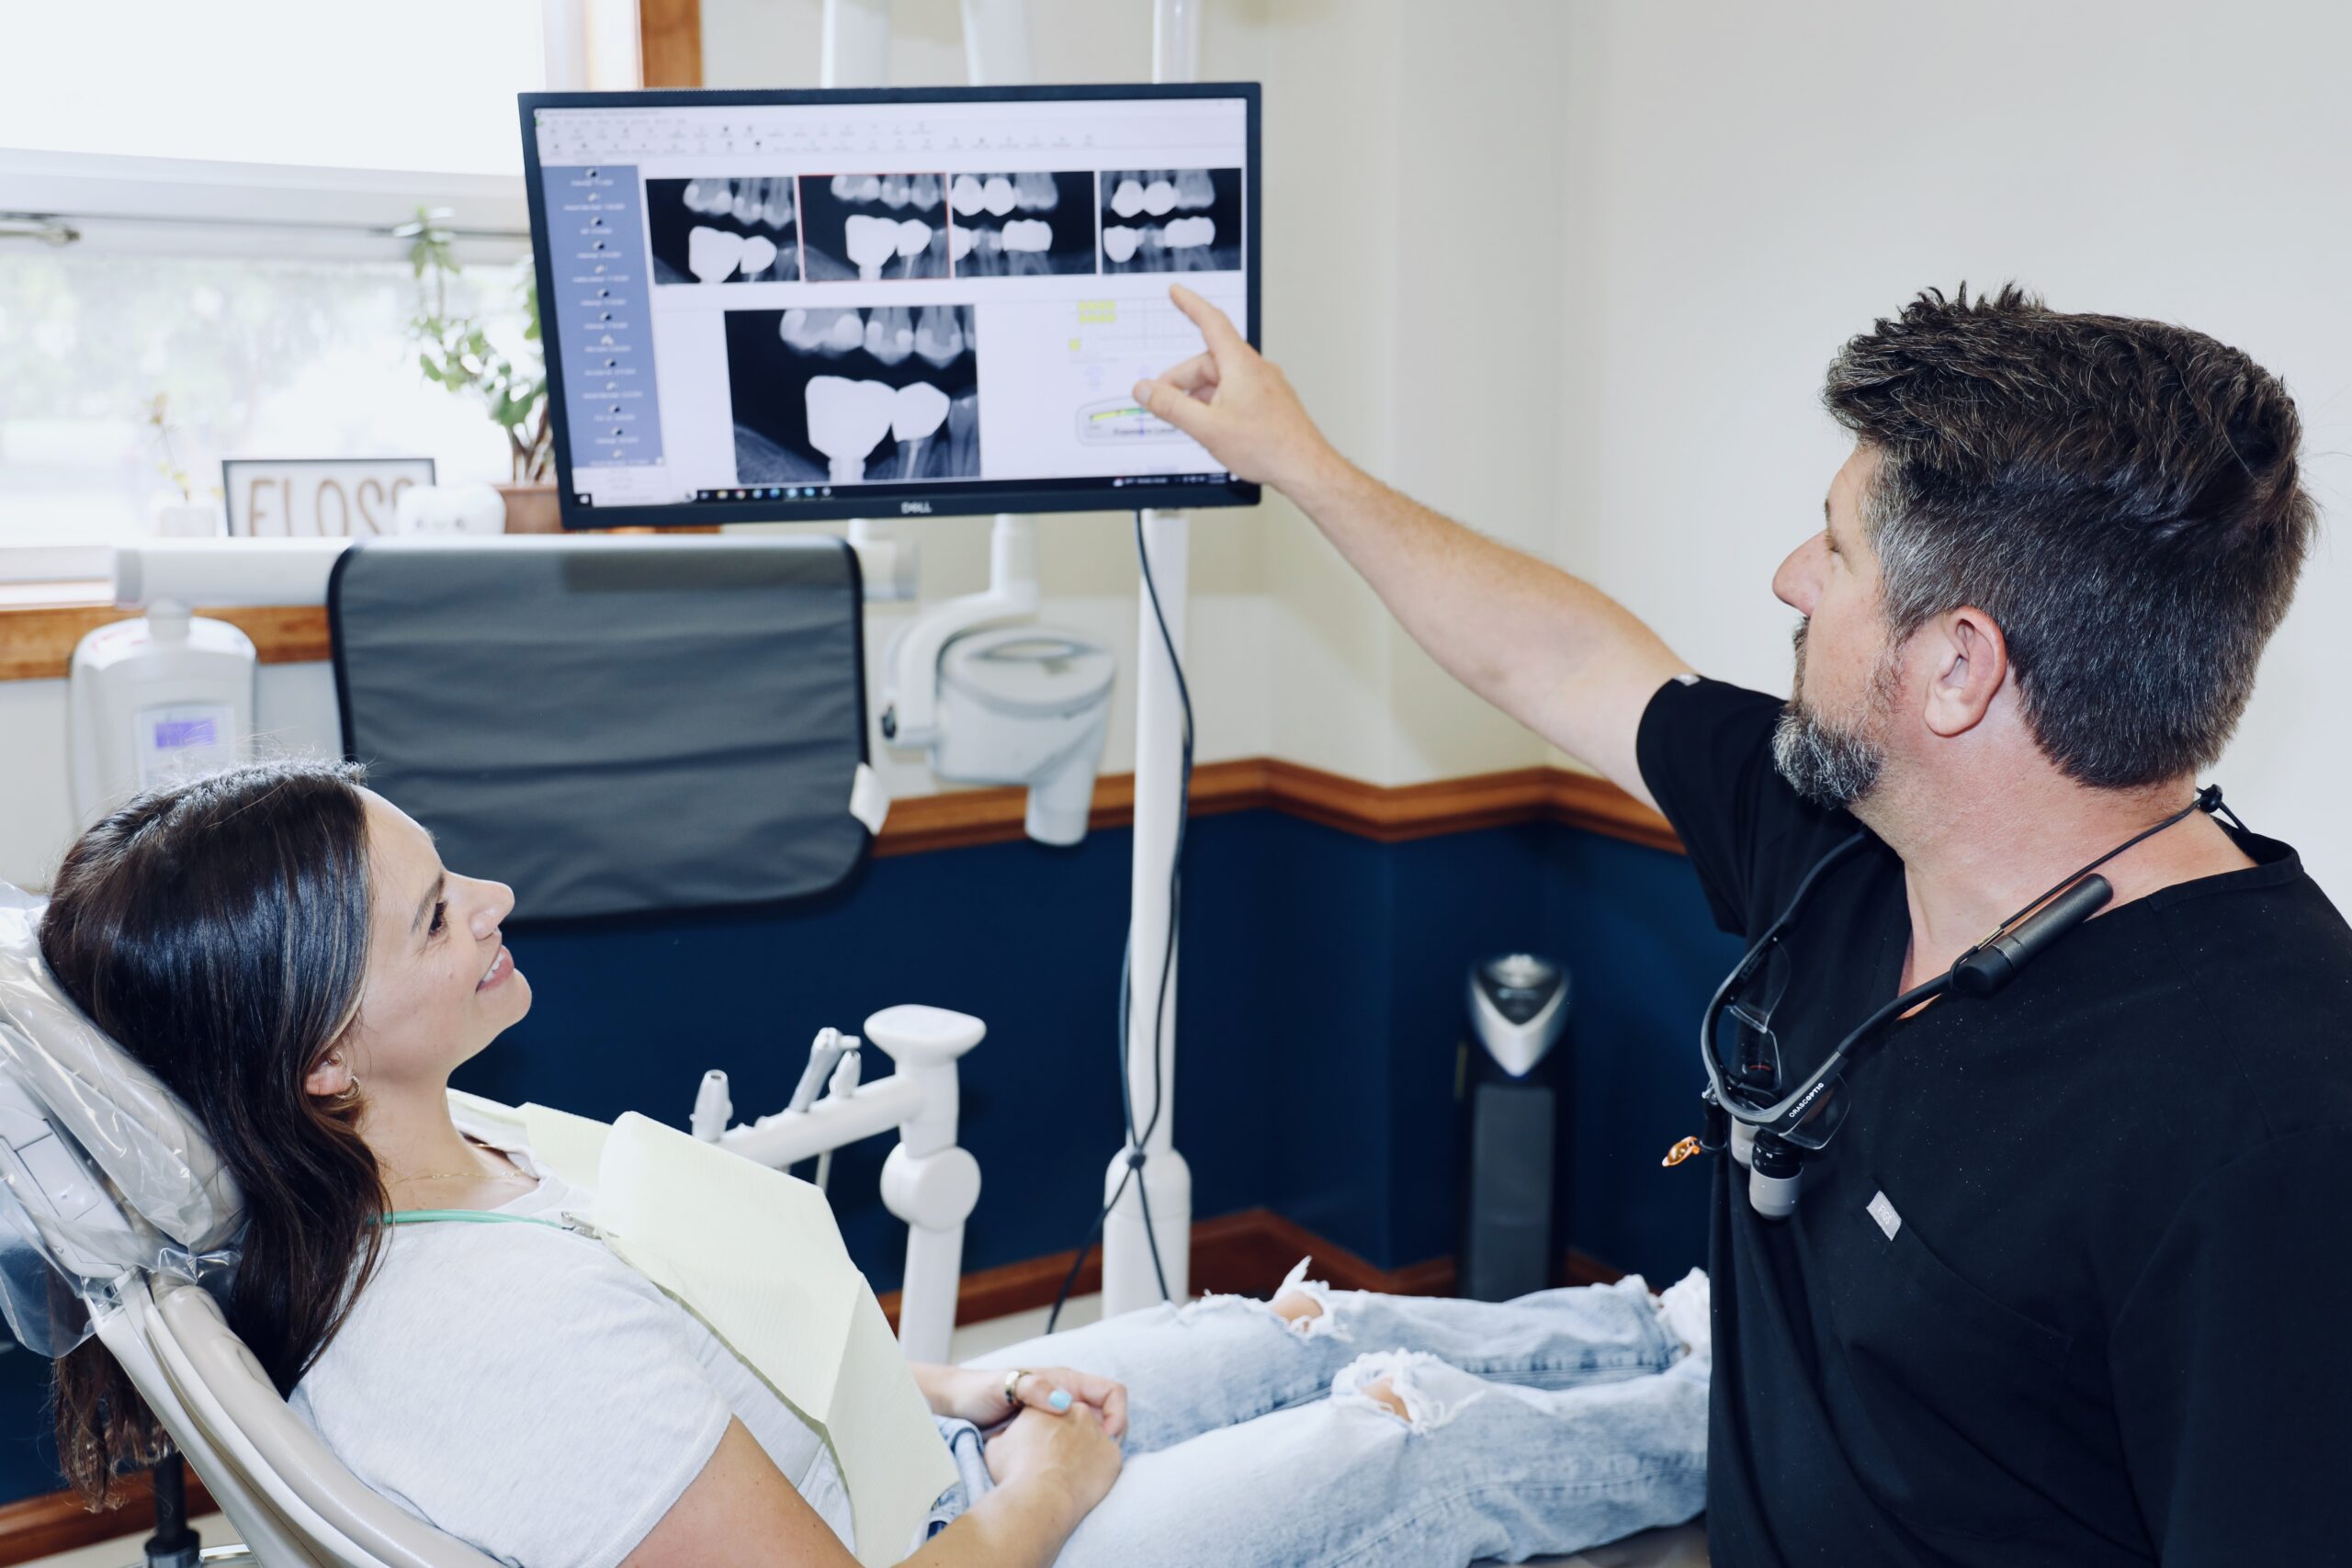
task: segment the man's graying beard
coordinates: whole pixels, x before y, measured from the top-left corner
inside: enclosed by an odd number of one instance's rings
[[[1781,714],[1773,739],[1773,757],[1778,771],[1804,799],[1834,809],[1847,809],[1868,795],[1878,782],[1884,763],[1883,750],[1859,728],[1839,728],[1806,705],[1803,692],[1807,621],[1801,621],[1793,634],[1795,666],[1792,697]],[[1874,671],[1871,686],[1874,704],[1881,682]]]

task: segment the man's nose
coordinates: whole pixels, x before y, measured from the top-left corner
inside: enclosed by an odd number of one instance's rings
[[[1791,552],[1777,570],[1772,583],[1773,592],[1780,600],[1809,616],[1813,611],[1818,582],[1818,576],[1809,557],[1813,547],[1810,543]]]

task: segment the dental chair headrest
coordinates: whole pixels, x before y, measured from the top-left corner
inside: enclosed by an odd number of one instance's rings
[[[155,1268],[159,1252],[210,1253],[230,1241],[242,1218],[238,1190],[196,1118],[168,1089],[91,1022],[60,988],[40,956],[37,931],[45,902],[0,882],[0,1174],[57,1265],[82,1277],[104,1280],[132,1268]]]

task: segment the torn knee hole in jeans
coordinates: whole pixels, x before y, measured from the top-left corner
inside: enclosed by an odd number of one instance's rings
[[[1340,1371],[1332,1383],[1332,1400],[1340,1405],[1377,1410],[1387,1419],[1399,1420],[1409,1432],[1427,1433],[1447,1426],[1486,1392],[1478,1380],[1426,1352],[1397,1350],[1363,1355]]]
[[[1283,1280],[1269,1303],[1232,1294],[1207,1294],[1178,1310],[1178,1322],[1189,1322],[1204,1311],[1241,1309],[1270,1313],[1303,1339],[1328,1336],[1343,1342],[1349,1337],[1334,1312],[1329,1288],[1321,1282],[1306,1278],[1311,1258],[1302,1258]]]

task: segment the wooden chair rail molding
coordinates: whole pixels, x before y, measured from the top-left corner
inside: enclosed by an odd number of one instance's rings
[[[1396,1269],[1383,1269],[1268,1210],[1257,1209],[1194,1223],[1191,1248],[1192,1290],[1266,1297],[1300,1257],[1312,1257],[1315,1275],[1336,1289],[1374,1291],[1399,1295],[1442,1295],[1452,1290],[1456,1271],[1452,1258],[1438,1258]],[[0,1506],[0,1568],[127,1536],[142,1536],[153,1529],[153,1499],[144,1475],[126,1480],[123,1506],[103,1515],[91,1515],[70,1492],[50,1493]],[[967,1274],[959,1283],[957,1322],[976,1323],[1050,1305],[1075,1256],[1067,1252]],[[1619,1270],[1572,1250],[1560,1263],[1560,1284],[1607,1283],[1622,1277]],[[187,1486],[191,1517],[214,1511],[216,1506],[191,1470]],[[1099,1252],[1082,1269],[1073,1292],[1084,1295],[1100,1290]],[[894,1292],[880,1298],[886,1314],[896,1328],[899,1295]],[[119,1553],[126,1562],[135,1555],[135,1541]]]
[[[1274,758],[1200,763],[1192,779],[1191,814],[1196,816],[1269,808],[1385,843],[1520,823],[1551,821],[1678,853],[1681,843],[1663,817],[1604,779],[1560,768],[1535,767],[1402,786],[1370,784]],[[1021,839],[1026,794],[1019,788],[989,788],[910,797],[895,802],[874,852],[888,856]],[[1134,776],[1114,774],[1098,780],[1090,821],[1093,829],[1130,826],[1134,818]]]

